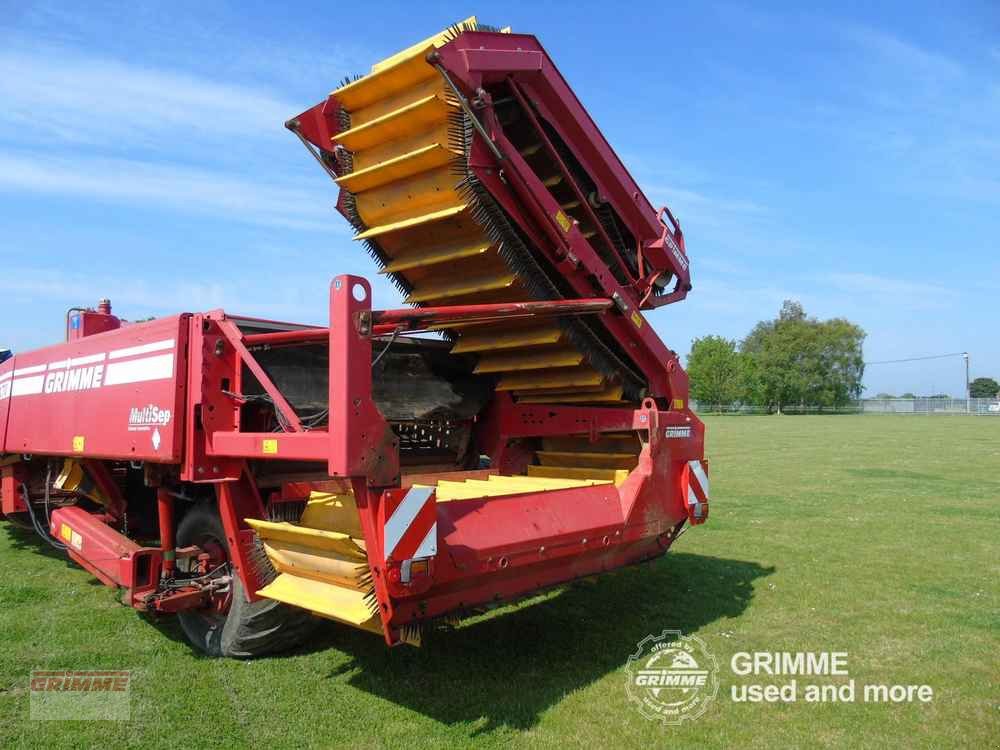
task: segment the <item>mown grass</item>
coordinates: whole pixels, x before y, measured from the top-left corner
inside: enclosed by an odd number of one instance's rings
[[[246,663],[205,659],[190,650],[170,621],[156,624],[119,605],[112,592],[10,526],[0,531],[0,747],[74,747],[459,747],[475,743],[487,747],[793,747],[834,746],[903,747],[995,747],[1000,741],[1000,419],[952,417],[782,417],[708,418],[714,497],[710,522],[685,534],[665,559],[563,591],[461,627],[421,648],[386,650],[378,639],[330,624],[311,645],[291,655]],[[930,684],[935,692],[932,704],[744,704],[732,702],[729,663],[734,651],[848,651],[850,675],[860,683]],[[640,639],[669,627],[704,638],[723,670],[720,695],[701,719],[668,728],[642,718],[626,698],[624,664]],[[45,722],[28,720],[28,674],[31,669],[134,669],[131,722]]]

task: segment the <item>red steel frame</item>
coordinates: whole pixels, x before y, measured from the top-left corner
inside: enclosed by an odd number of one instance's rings
[[[100,459],[173,464],[182,480],[214,484],[233,566],[252,600],[262,585],[251,559],[255,537],[244,519],[265,517],[263,501],[247,465],[248,459],[325,462],[329,476],[350,483],[355,494],[388,643],[399,642],[401,628],[413,622],[491,601],[516,597],[543,587],[662,554],[683,522],[701,523],[686,504],[686,463],[703,457],[702,423],[686,408],[663,409],[650,397],[637,408],[519,405],[507,394],[499,394],[475,426],[479,439],[500,473],[521,473],[528,459],[513,446],[520,438],[633,431],[643,439],[638,466],[621,486],[606,485],[436,504],[439,550],[426,574],[402,585],[397,561],[385,559],[381,551],[386,518],[411,482],[400,474],[398,440],[373,401],[371,368],[373,329],[382,326],[414,327],[512,312],[507,304],[372,312],[370,285],[362,277],[338,276],[330,286],[330,327],[243,335],[234,319],[219,311],[138,324],[16,357],[0,365],[0,378],[19,382],[53,362],[111,352],[128,356],[174,336],[173,365],[167,377],[68,393],[48,393],[20,394],[0,401],[7,428],[0,433],[1,453],[80,457],[97,466]],[[283,345],[317,341],[321,331],[330,346],[329,426],[327,431],[305,431],[289,418],[290,432],[254,433],[240,430],[238,405],[244,366],[291,418],[295,413],[252,355],[251,346],[278,341]],[[199,591],[176,590],[169,596],[158,596],[150,582],[173,567],[172,501],[166,488],[160,488],[161,548],[141,548],[111,529],[112,513],[93,516],[75,508],[55,511],[52,531],[58,536],[63,521],[85,537],[85,547],[69,553],[103,581],[128,588],[133,606],[169,611],[206,604]],[[125,427],[131,408],[159,398],[167,398],[172,410],[156,449]],[[610,300],[588,299],[517,304],[519,315],[603,314]],[[23,509],[6,505],[24,479],[23,462],[1,465],[5,513]],[[140,577],[135,560],[148,558]],[[117,560],[110,568],[98,561]]]

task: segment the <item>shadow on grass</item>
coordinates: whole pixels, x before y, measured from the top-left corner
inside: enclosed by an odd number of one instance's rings
[[[7,519],[0,523],[0,528],[13,549],[26,555],[35,555],[61,561],[66,568],[78,571],[83,571],[87,576],[84,580],[88,585],[96,587],[107,587],[102,582],[68,556],[67,552],[56,548],[40,537],[30,524],[21,525],[20,521],[13,523]],[[45,520],[40,517],[40,521],[44,524]]]
[[[0,526],[13,549],[68,561],[65,552],[56,549],[38,535],[25,516],[23,520],[20,515],[12,519],[6,518]],[[46,522],[43,515],[39,520],[44,526]]]
[[[845,472],[864,479],[896,481],[903,480],[918,482],[949,482],[953,481],[948,475],[937,475],[914,471],[885,468],[848,468]],[[982,477],[974,477],[975,483],[989,487],[1000,487],[1000,481],[992,480]]]
[[[775,572],[756,563],[683,553],[671,553],[656,562],[603,577],[593,584],[579,584],[532,605],[494,615],[449,632],[438,632],[420,649],[404,647],[387,650],[381,640],[354,631],[342,631],[330,645],[348,653],[353,659],[331,676],[348,675],[347,684],[448,724],[472,723],[474,735],[505,726],[526,730],[536,723],[541,713],[570,694],[623,667],[640,640],[649,634],[675,628],[689,635],[722,618],[737,617],[749,606],[755,580]]]
[[[905,470],[901,470],[885,468],[850,468],[845,471],[854,476],[866,479],[879,480],[877,479],[896,480],[903,479],[917,481],[946,481],[947,477],[943,476]]]
[[[641,638],[669,628],[692,634],[721,619],[739,617],[751,603],[755,581],[775,571],[752,562],[673,552],[655,561],[602,576],[593,583],[580,583],[540,597],[538,601],[475,619],[450,632],[432,632],[421,649],[403,646],[389,650],[380,637],[327,622],[301,647],[274,657],[297,656],[333,647],[347,656],[348,661],[329,676],[357,689],[408,708],[446,724],[469,724],[473,736],[504,726],[524,730],[535,725],[543,712],[569,695],[622,668]],[[30,532],[7,526],[5,531],[13,547],[70,561]],[[175,617],[142,617],[169,639],[186,644],[196,658],[209,658],[188,644]]]

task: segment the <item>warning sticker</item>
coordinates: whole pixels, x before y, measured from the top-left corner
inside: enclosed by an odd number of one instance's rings
[[[564,232],[569,232],[572,226],[572,222],[561,209],[555,215],[555,219],[560,226]]]

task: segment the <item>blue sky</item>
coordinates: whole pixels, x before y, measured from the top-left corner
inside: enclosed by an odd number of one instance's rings
[[[683,223],[696,286],[687,301],[650,314],[667,345],[686,353],[693,337],[716,333],[739,339],[760,319],[774,317],[784,297],[799,299],[811,315],[848,317],[867,329],[866,359],[877,360],[969,350],[974,374],[1000,377],[1000,247],[1000,7],[993,3],[765,3],[623,4],[477,3],[53,3],[0,0],[0,292],[5,304],[0,343],[21,351],[59,340],[64,308],[109,296],[126,319],[223,307],[231,312],[322,323],[328,280],[339,271],[375,276],[375,269],[332,207],[337,191],[281,123],[322,98],[339,80],[467,15],[537,35],[654,203],[668,203]],[[870,368],[865,380],[870,396],[881,390],[962,393],[965,372],[959,359]],[[376,283],[376,306],[398,306],[399,299],[388,283]]]

